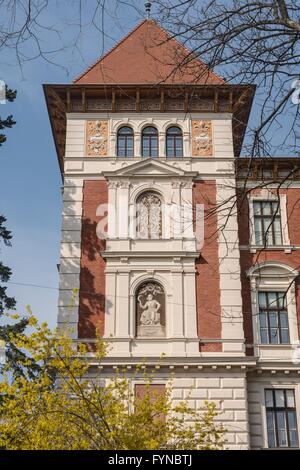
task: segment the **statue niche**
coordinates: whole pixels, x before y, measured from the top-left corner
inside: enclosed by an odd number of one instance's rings
[[[158,282],[150,281],[142,284],[139,288],[136,295],[136,309],[137,331],[137,337],[161,337],[165,336],[165,296],[163,287]]]

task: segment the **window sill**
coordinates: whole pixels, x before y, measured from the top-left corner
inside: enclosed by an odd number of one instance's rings
[[[250,253],[255,253],[258,251],[264,250],[265,251],[283,251],[286,253],[291,253],[294,248],[292,245],[265,245],[267,246],[261,245],[249,245],[249,249]]]

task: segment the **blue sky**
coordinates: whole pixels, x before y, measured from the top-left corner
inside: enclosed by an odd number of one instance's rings
[[[60,52],[50,57],[55,61],[66,66],[69,74],[62,68],[51,65],[40,59],[24,64],[22,71],[14,62],[12,51],[5,51],[1,54],[0,77],[12,88],[16,88],[18,93],[14,103],[0,106],[0,113],[3,118],[12,113],[17,123],[12,129],[6,132],[7,141],[0,150],[0,213],[7,217],[7,227],[13,232],[13,246],[9,248],[1,248],[1,260],[9,265],[14,272],[10,282],[45,286],[49,288],[42,288],[9,284],[8,292],[17,299],[19,312],[23,313],[28,303],[34,312],[40,319],[48,321],[51,326],[55,326],[57,313],[58,281],[57,264],[59,260],[59,251],[61,212],[61,196],[60,189],[62,184],[44,98],[42,87],[42,83],[62,83],[69,82],[133,27],[140,18],[133,9],[127,7],[118,11],[119,20],[105,16],[105,30],[108,35],[104,37],[97,31],[87,26],[79,39],[80,53],[71,46],[78,29],[66,25],[72,21],[66,8],[55,8],[47,13],[44,18],[46,24],[54,24],[62,31],[63,37],[62,41],[69,46],[64,52]],[[47,47],[47,34],[43,39]]]

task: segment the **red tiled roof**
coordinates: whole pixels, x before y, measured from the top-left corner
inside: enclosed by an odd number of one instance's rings
[[[156,84],[160,83],[175,84],[224,84],[224,80],[209,69],[201,60],[192,57],[190,51],[172,37],[153,20],[143,20],[140,24],[86,71],[73,81],[77,84]]]

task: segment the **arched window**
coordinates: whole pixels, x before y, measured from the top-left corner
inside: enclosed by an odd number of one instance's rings
[[[143,193],[138,197],[137,202],[137,234],[138,238],[153,239],[161,238],[162,234],[162,202],[160,196],[156,192],[148,191]]]
[[[156,128],[152,126],[148,126],[143,129],[142,134],[142,156],[145,157],[157,157],[158,155],[158,132]]]
[[[133,157],[134,155],[134,135],[133,130],[131,127],[127,126],[123,126],[118,130],[117,137],[117,156],[122,157]]]
[[[176,126],[172,126],[167,129],[166,136],[166,153],[167,157],[182,157],[183,155],[183,139],[182,132],[180,128]]]
[[[140,337],[158,337],[165,336],[165,294],[164,289],[161,284],[153,280],[149,280],[140,285],[136,292],[136,334]]]

